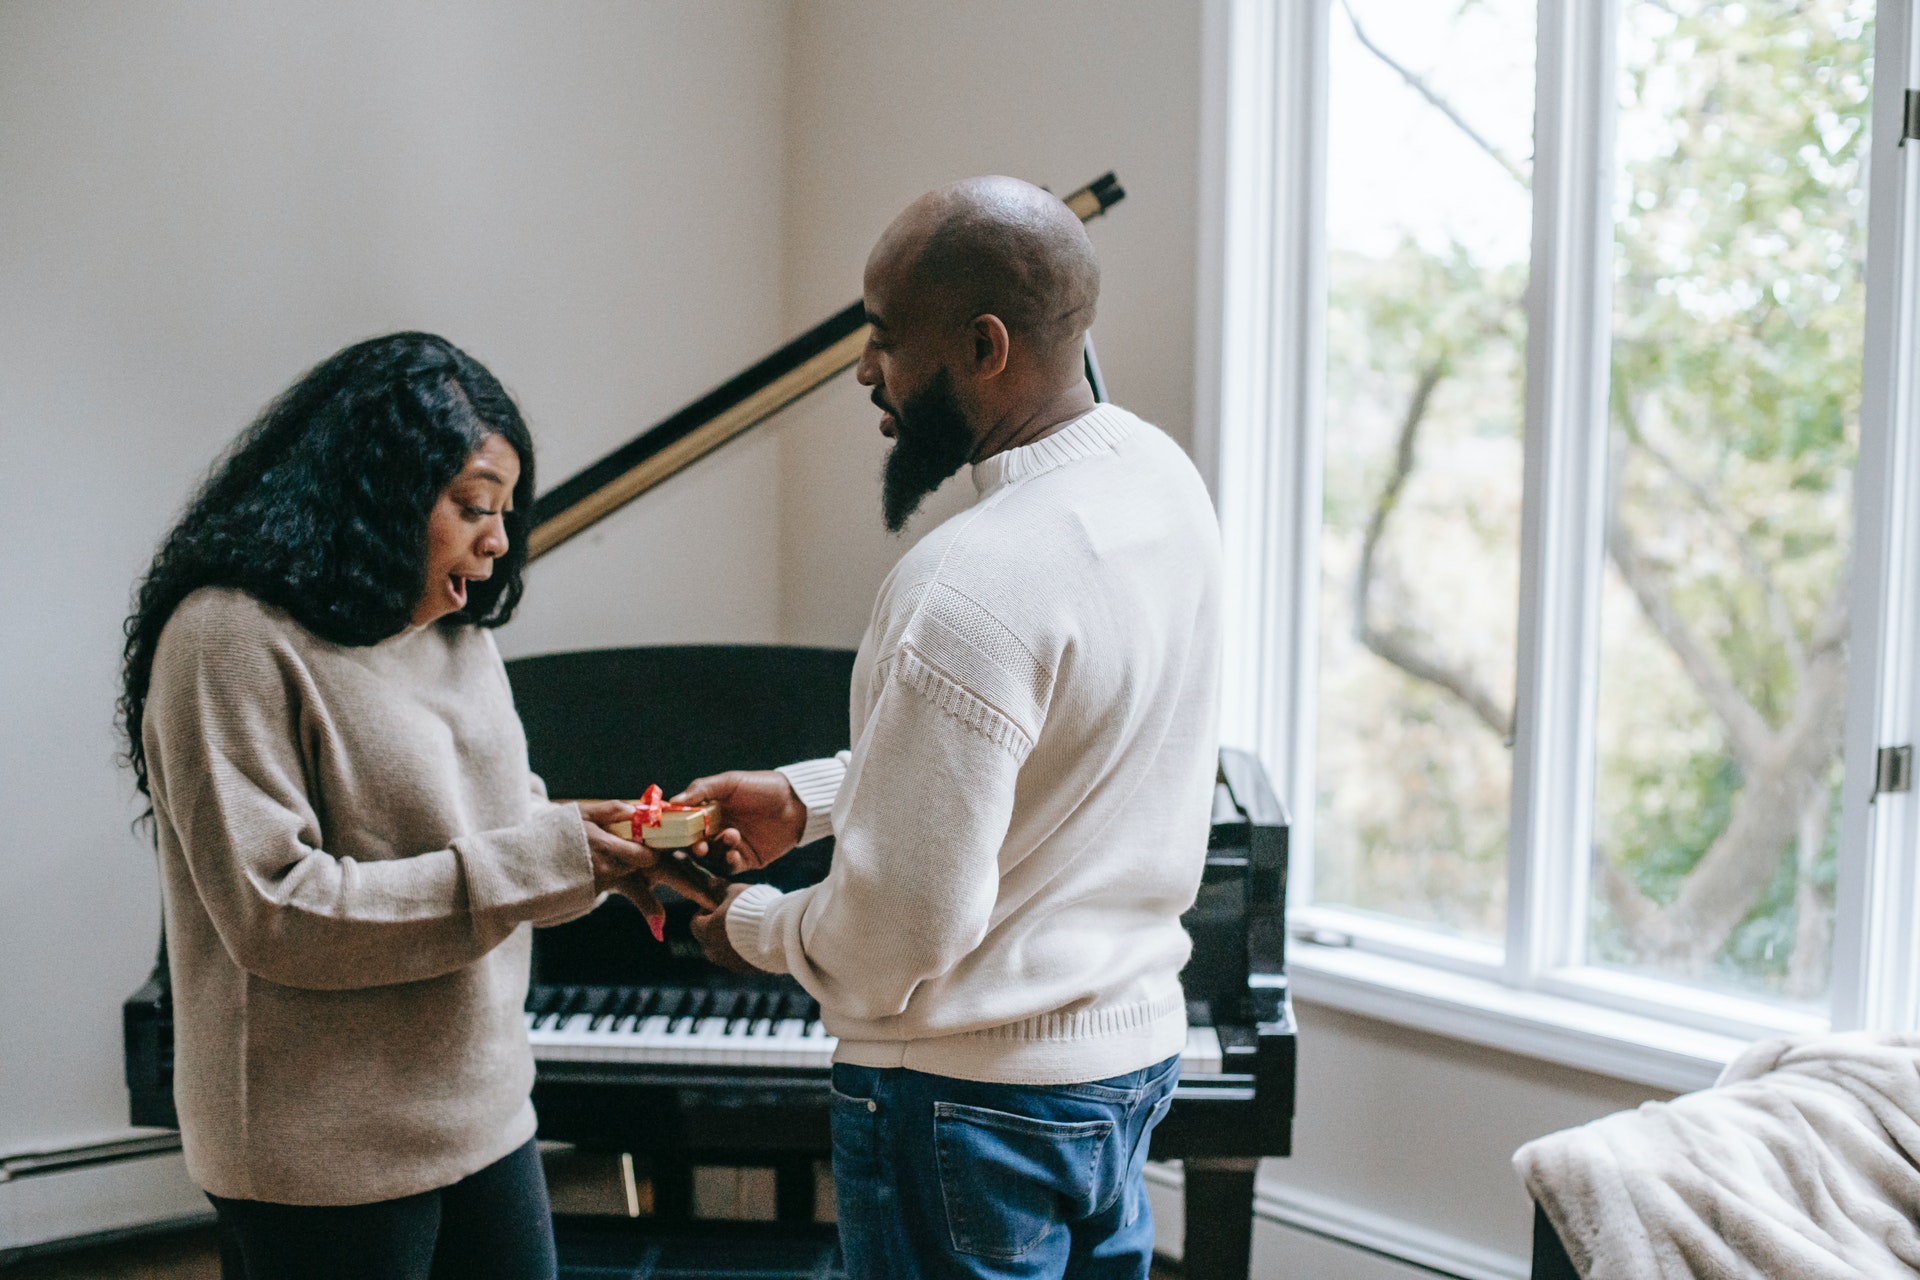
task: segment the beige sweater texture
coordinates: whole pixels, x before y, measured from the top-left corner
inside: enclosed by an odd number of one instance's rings
[[[793,974],[820,1001],[841,1062],[1016,1084],[1084,1082],[1143,1068],[1182,1049],[1186,1015],[1178,976],[1191,948],[1178,918],[1193,901],[1203,869],[1217,756],[1216,696],[1220,659],[1220,555],[1217,522],[1201,479],[1181,449],[1156,428],[1108,404],[1035,443],[997,455],[972,468],[979,502],[934,530],[904,556],[882,587],[853,669],[850,753],[784,769],[809,811],[808,840],[832,831],[837,850],[823,882],[786,895],[761,885],[740,896],[728,915],[729,940],[754,965]]]
[[[585,835],[576,809],[550,803],[532,773],[502,662],[489,632],[459,623],[409,629],[375,646],[343,647],[318,638],[284,613],[235,590],[203,589],[183,601],[159,639],[144,731],[158,835],[175,1012],[175,1091],[189,1172],[205,1190],[224,1197],[310,1205],[364,1204],[446,1186],[492,1163],[533,1136],[533,1065],[521,1014],[529,976],[530,922],[556,922],[590,909],[596,899]]]

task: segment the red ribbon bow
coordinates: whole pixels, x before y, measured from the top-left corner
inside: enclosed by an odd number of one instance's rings
[[[632,825],[635,838],[638,839],[642,827],[659,827],[662,812],[668,806],[664,803],[663,794],[659,786],[655,784],[649,786],[635,805],[632,818]]]

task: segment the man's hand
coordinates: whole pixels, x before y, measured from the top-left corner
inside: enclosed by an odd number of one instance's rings
[[[804,832],[808,812],[785,776],[774,770],[758,771],[733,771],[696,780],[672,799],[676,803],[694,804],[718,800],[725,827],[716,838],[731,874],[765,867],[794,847]],[[705,840],[692,848],[696,855],[705,856],[711,849]]]
[[[733,946],[727,932],[727,917],[733,902],[749,887],[744,885],[731,885],[722,903],[715,909],[695,916],[690,924],[693,935],[702,946],[707,958],[716,965],[735,972],[755,972],[755,967],[743,958]]]

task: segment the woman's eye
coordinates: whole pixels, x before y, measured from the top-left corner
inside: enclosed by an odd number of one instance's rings
[[[499,513],[494,510],[480,507],[466,506],[463,511],[469,519],[476,520],[488,518]]]

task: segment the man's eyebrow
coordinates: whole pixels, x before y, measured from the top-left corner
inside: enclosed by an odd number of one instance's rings
[[[881,330],[887,327],[886,320],[870,308],[863,308],[867,324]]]

